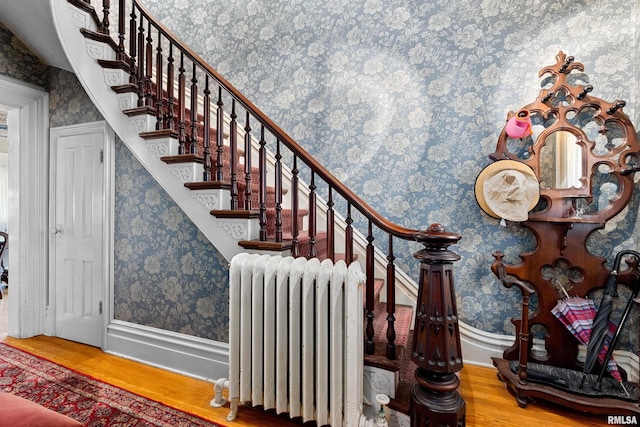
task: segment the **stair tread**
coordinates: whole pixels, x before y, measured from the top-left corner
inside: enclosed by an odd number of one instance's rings
[[[196,154],[181,154],[177,155],[167,156],[163,156],[159,159],[168,164],[172,164],[191,163],[195,162],[196,163],[203,163],[205,159],[201,156]]]
[[[396,359],[388,359],[386,356],[386,347],[385,343],[379,342],[376,344],[374,354],[370,355],[366,354],[364,356],[364,364],[367,366],[371,366],[394,372],[400,372],[402,369],[403,355],[406,351],[405,347],[396,347]]]
[[[396,337],[395,342],[396,346],[406,346],[408,337],[412,324],[413,308],[408,306],[400,305],[396,305],[394,328],[396,333]],[[386,303],[379,303],[374,308],[374,328],[375,332],[374,337],[374,342],[381,342],[386,343],[386,333],[388,328],[388,324],[385,313],[386,313]]]

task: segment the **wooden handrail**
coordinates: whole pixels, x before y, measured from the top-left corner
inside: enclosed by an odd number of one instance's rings
[[[156,21],[148,10],[137,0],[132,1],[147,20],[152,22],[164,37],[177,46],[184,54],[188,58],[200,67],[229,92],[238,103],[258,119],[261,124],[273,134],[296,156],[344,198],[363,215],[380,229],[392,235],[405,240],[415,240],[415,235],[421,230],[405,228],[393,223],[381,215],[335,177],[303,148],[250,101],[237,89],[206,62],[185,43],[161,23]]]

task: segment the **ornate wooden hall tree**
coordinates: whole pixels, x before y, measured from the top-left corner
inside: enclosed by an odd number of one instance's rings
[[[606,265],[606,259],[592,254],[587,248],[587,239],[627,206],[633,194],[633,175],[640,167],[638,156],[640,149],[634,127],[623,110],[625,101],[608,102],[593,96],[582,64],[560,52],[554,65],[542,68],[539,73],[542,88],[536,100],[519,110],[529,112],[534,134],[521,139],[510,138],[504,128],[490,158],[495,161],[509,159],[524,163],[532,169],[540,182],[540,201],[522,224],[533,233],[537,243],[533,252],[521,254],[521,264],[505,264],[502,252],[496,252],[492,270],[506,287],[517,286],[522,294],[522,317],[511,319],[517,330],[516,342],[501,357],[493,360],[501,378],[523,408],[531,399],[547,399],[586,412],[605,414],[640,414],[637,398],[624,399],[578,393],[563,386],[555,386],[532,380],[532,365],[539,364],[550,367],[550,372],[566,370],[581,376],[583,365],[578,359],[578,341],[550,311],[566,295],[583,297],[596,288],[603,287],[611,272]],[[636,287],[640,277],[637,260],[628,261],[618,274],[618,283]],[[535,325],[545,332],[545,354],[532,353],[531,329]],[[529,313],[529,298],[536,294],[538,307]]]

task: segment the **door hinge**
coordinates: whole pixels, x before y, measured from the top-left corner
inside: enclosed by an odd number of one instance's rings
[[[100,149],[99,157],[101,165],[103,162],[104,164],[104,150],[102,149]]]
[[[99,314],[102,314],[103,312],[103,304],[101,300],[99,303]]]

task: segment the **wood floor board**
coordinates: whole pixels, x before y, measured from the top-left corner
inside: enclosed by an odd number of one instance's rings
[[[52,337],[39,336],[27,339],[3,338],[4,342],[106,382],[227,426],[234,427],[256,426],[269,427],[290,427],[303,425],[282,416],[277,416],[241,406],[237,420],[232,423],[227,422],[228,407],[217,409],[210,407],[209,403],[213,396],[212,384],[119,357],[103,353],[100,349]],[[526,408],[520,408],[497,377],[496,369],[466,365],[460,373],[461,384],[460,392],[466,403],[467,426],[489,427],[524,427],[543,426],[547,427],[608,426],[606,417],[589,415],[570,411],[546,403],[531,404]],[[314,423],[305,423],[308,427]]]
[[[210,407],[209,403],[213,396],[213,385],[209,382],[192,378],[105,353],[96,348],[57,338],[42,336],[25,339],[7,338],[7,308],[11,298],[0,299],[0,341],[111,384],[229,427],[259,426],[264,427],[301,427],[302,423],[289,420],[287,416],[278,416],[255,409],[240,406],[239,417],[232,423],[227,422],[228,406],[218,409]],[[543,402],[531,404],[526,408],[520,408],[503,383],[497,379],[497,369],[466,365],[459,374],[461,382],[460,393],[466,403],[467,427],[554,427],[609,426],[606,416],[597,416],[574,412]],[[305,427],[311,427],[314,423],[305,423]]]

